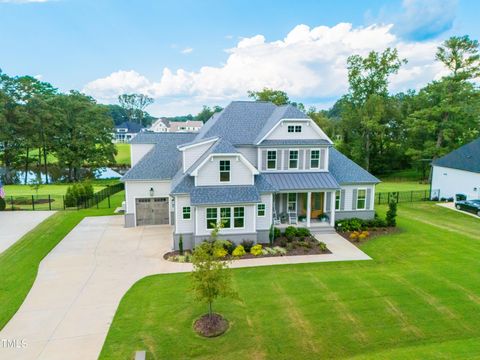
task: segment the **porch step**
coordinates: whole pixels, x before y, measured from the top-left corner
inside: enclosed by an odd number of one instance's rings
[[[320,227],[311,227],[310,230],[312,234],[331,234],[336,233],[335,229],[334,227],[326,226],[322,226]]]

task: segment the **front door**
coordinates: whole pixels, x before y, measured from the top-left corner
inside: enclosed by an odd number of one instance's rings
[[[315,193],[311,193],[311,219],[318,219],[319,216],[323,213],[324,203],[324,193],[322,192],[317,192]]]
[[[136,199],[136,220],[137,226],[148,225],[154,225],[169,224],[169,203],[167,197],[160,198],[140,198]]]

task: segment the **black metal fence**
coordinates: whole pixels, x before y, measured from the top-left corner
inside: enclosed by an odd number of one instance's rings
[[[431,196],[430,190],[418,190],[416,191],[409,191],[387,192],[380,192],[375,194],[375,204],[387,204],[394,200],[396,203],[405,202],[411,202],[426,201],[430,200]]]
[[[6,204],[6,210],[28,210],[32,211],[41,210],[76,210],[90,208],[110,208],[111,204],[110,197],[119,192],[124,190],[124,183],[119,183],[107,187],[95,193],[90,197],[82,197],[74,200],[73,202],[66,199],[65,195],[28,195],[8,196],[5,198]]]

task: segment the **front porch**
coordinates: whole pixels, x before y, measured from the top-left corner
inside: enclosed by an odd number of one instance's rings
[[[311,228],[316,227],[320,228],[333,227],[335,223],[335,207],[336,203],[335,191],[301,192],[286,192],[274,194],[273,199],[273,215],[274,225],[280,228],[286,227],[292,225]]]

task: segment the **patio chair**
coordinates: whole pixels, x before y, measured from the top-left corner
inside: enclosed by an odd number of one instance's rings
[[[296,212],[290,212],[288,213],[289,219],[289,224],[292,225],[297,225],[298,223],[298,218]]]
[[[281,223],[280,219],[277,214],[275,208],[273,208],[273,224],[276,225],[280,225]]]

